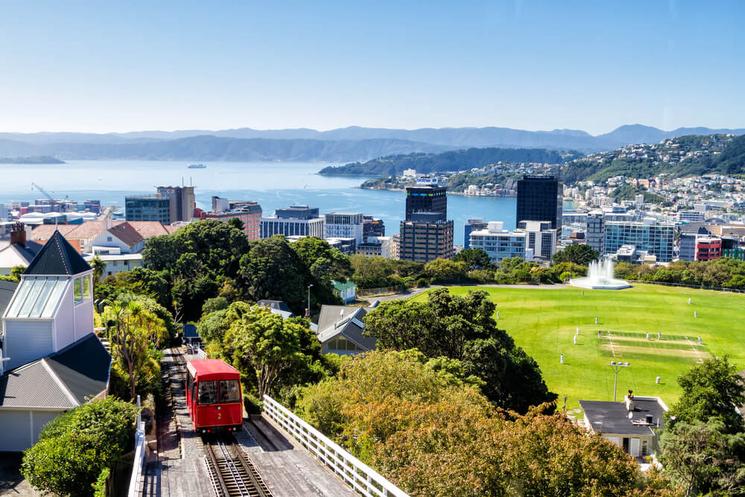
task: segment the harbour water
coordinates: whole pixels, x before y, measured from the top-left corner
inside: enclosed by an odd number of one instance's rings
[[[56,198],[85,199],[99,199],[105,204],[123,208],[125,195],[154,193],[156,185],[193,184],[196,188],[197,206],[209,210],[211,196],[216,195],[233,199],[254,200],[260,202],[265,215],[271,215],[275,209],[294,204],[305,204],[320,208],[321,213],[335,211],[360,212],[382,218],[385,222],[387,234],[395,234],[404,215],[405,193],[399,192],[363,190],[358,187],[366,178],[354,177],[329,177],[317,175],[317,171],[328,164],[300,162],[208,162],[205,169],[188,169],[189,163],[169,161],[107,160],[71,160],[64,164],[46,165],[0,164],[0,204],[16,200],[33,200],[44,196],[30,184],[36,183]],[[504,221],[505,228],[515,228],[515,198],[469,197],[450,195],[448,201],[448,217],[455,221],[455,243],[462,246],[464,222],[470,218]]]

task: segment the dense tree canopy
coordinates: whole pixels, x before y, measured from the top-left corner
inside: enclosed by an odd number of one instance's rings
[[[108,304],[104,309],[100,319],[106,330],[106,334],[111,344],[112,362],[112,392],[133,401],[137,393],[144,394],[156,390],[160,382],[159,349],[164,346],[169,337],[166,321],[159,316],[168,314],[156,302],[147,297],[130,294],[123,294],[115,301]],[[118,389],[118,380],[127,384],[126,394]]]
[[[336,248],[330,246],[328,242],[319,238],[313,237],[305,237],[289,245],[297,253],[303,263],[308,269],[317,282],[324,284],[328,284],[332,280],[345,280],[351,276],[352,272],[351,264],[348,257]]]
[[[672,478],[686,489],[686,495],[745,495],[745,426],[741,415],[735,408],[745,404],[745,381],[731,362],[726,358],[713,357],[694,367],[678,379],[683,392],[679,400],[672,406],[668,415],[667,426],[661,441],[662,461]]]
[[[22,473],[32,486],[42,492],[60,495],[81,496],[91,495],[93,490],[92,486],[101,472],[109,467],[132,447],[137,409],[134,405],[110,398],[87,403],[64,414],[50,422],[42,431],[38,442],[23,454]]]
[[[327,363],[320,353],[320,345],[314,333],[309,329],[307,320],[298,318],[284,319],[267,308],[239,301],[223,309],[204,315],[199,323],[199,331],[208,344],[208,351],[220,355],[239,369],[243,374],[249,388],[259,399],[265,394],[276,396],[283,393],[282,389],[317,381],[327,374]]]
[[[598,436],[592,436],[562,415],[545,415],[538,412],[506,418],[474,387],[444,370],[418,351],[377,351],[345,360],[337,376],[303,389],[298,402],[298,410],[304,417],[413,496],[455,497],[510,496],[651,496],[674,495],[654,491],[640,473],[635,463],[616,446]]]
[[[599,253],[587,244],[572,244],[557,252],[553,258],[553,263],[569,262],[574,264],[587,266],[591,262],[597,260],[599,257]]]
[[[469,249],[460,250],[453,258],[454,261],[465,263],[467,270],[477,270],[490,269],[493,265],[489,256],[483,249]]]
[[[505,331],[498,329],[493,316],[496,308],[485,292],[478,291],[472,292],[463,297],[451,295],[447,289],[438,289],[429,293],[427,302],[401,300],[382,304],[365,317],[366,333],[377,338],[377,348],[403,350],[416,348],[429,357],[445,357],[461,361],[465,367],[467,374],[481,378],[484,382],[483,393],[498,406],[524,412],[531,406],[554,400],[557,396],[547,390],[537,363],[520,348]]]
[[[426,274],[430,279],[432,283],[455,283],[467,281],[467,263],[449,259],[439,258],[425,264],[424,269]]]
[[[726,432],[731,434],[741,432],[745,429],[742,415],[737,412],[736,408],[745,404],[745,380],[727,357],[712,357],[697,365],[681,376],[678,380],[682,390],[682,394],[677,402],[671,408],[669,414],[676,422],[682,422],[691,423],[697,421],[707,422],[714,419],[721,421]]]

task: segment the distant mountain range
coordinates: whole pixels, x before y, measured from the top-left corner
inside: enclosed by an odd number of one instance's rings
[[[594,136],[579,130],[530,131],[499,127],[424,128],[415,130],[351,127],[322,131],[304,128],[277,130],[258,130],[247,128],[220,130],[147,131],[102,134],[45,132],[28,134],[18,133],[0,133],[0,156],[32,156],[47,155],[65,159],[222,160],[231,161],[264,160],[288,161],[292,160],[341,162],[364,161],[387,155],[415,153],[435,153],[450,150],[474,148],[538,148],[558,150],[578,150],[586,153],[610,150],[630,144],[643,143],[656,143],[664,139],[688,135],[704,135],[726,133],[745,135],[745,129],[680,128],[670,131],[636,124],[622,126],[609,133]]]

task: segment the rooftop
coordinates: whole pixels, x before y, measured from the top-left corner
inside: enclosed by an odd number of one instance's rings
[[[111,357],[94,333],[88,335],[54,354],[11,370],[0,376],[0,408],[45,408],[68,409],[76,407],[99,395],[107,389]]]
[[[633,398],[633,407],[629,411],[625,402],[593,401],[581,400],[580,405],[584,412],[590,428],[593,432],[598,433],[625,435],[651,435],[653,428],[662,427],[664,422],[664,414],[667,410],[665,404],[659,399],[655,397],[638,397]],[[647,424],[646,415],[652,415],[652,424]]]
[[[47,242],[30,264],[23,275],[74,275],[86,272],[91,270],[91,268],[78,252],[64,237],[59,231],[55,231]]]

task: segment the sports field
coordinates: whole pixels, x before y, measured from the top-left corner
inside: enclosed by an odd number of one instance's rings
[[[629,367],[620,369],[618,380],[618,399],[630,388],[638,395],[660,396],[669,405],[680,395],[676,377],[710,354],[727,355],[741,368],[745,368],[745,295],[651,285],[637,285],[633,288],[617,291],[586,290],[570,287],[478,287],[488,292],[497,305],[498,326],[506,331],[540,364],[544,378],[551,390],[559,394],[559,406],[563,404],[566,395],[568,409],[577,408],[579,399],[598,400],[613,400],[614,374],[609,364],[613,360],[631,363]],[[450,287],[452,293],[463,294],[477,287]],[[559,359],[563,353],[564,363]]]

